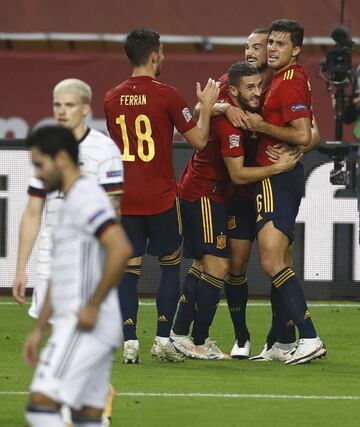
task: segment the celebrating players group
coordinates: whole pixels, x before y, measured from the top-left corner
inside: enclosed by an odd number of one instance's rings
[[[150,353],[161,361],[182,362],[187,358],[209,360],[247,358],[259,362],[280,361],[287,365],[303,364],[325,356],[326,350],[314,327],[300,283],[292,267],[292,249],[296,217],[304,190],[304,171],[299,159],[317,145],[320,139],[312,108],[311,85],[306,71],[298,62],[304,35],[303,28],[297,22],[283,19],[272,23],[269,29],[256,29],[249,35],[245,48],[245,60],[235,63],[217,82],[210,77],[204,89],[196,83],[197,105],[192,113],[177,89],[156,80],[165,61],[159,34],[150,29],[133,30],[125,39],[124,48],[133,68],[132,76],[105,94],[104,106],[110,138],[86,126],[85,118],[90,110],[91,88],[79,79],[66,79],[56,85],[53,94],[54,116],[60,126],[47,126],[34,131],[28,139],[34,171],[29,186],[29,201],[20,225],[18,260],[12,295],[21,303],[25,302],[26,264],[39,231],[45,205],[45,222],[40,233],[37,281],[29,314],[38,320],[24,347],[24,357],[31,366],[36,367],[26,414],[30,426],[110,426],[113,389],[109,383],[114,352],[120,343],[121,323],[124,338],[123,363],[139,363],[140,347],[136,331],[138,308],[137,282],[141,274],[143,254],[158,257],[161,273],[156,299],[157,311],[156,335]],[[261,266],[271,281],[270,297],[272,312],[271,325],[263,350],[251,358],[251,338],[246,322],[248,287],[246,273],[252,242],[257,239]],[[235,342],[229,354],[222,351],[210,337],[210,331],[223,287],[234,329]],[[174,127],[195,150],[177,184],[173,168],[172,147]],[[193,260],[181,286],[179,276],[181,256]],[[38,357],[38,349],[47,324],[51,332],[47,345]]]

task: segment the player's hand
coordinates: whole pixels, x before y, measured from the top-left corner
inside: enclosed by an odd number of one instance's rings
[[[99,309],[95,307],[88,304],[80,310],[78,317],[78,323],[77,327],[82,330],[87,331],[88,331],[92,330],[95,326],[97,321],[99,310]]]
[[[35,328],[31,334],[27,338],[24,344],[23,349],[23,357],[26,363],[33,368],[35,368],[38,362],[39,357],[38,355],[38,351],[42,338],[43,333],[39,328]]]
[[[288,144],[284,143],[278,143],[276,144],[267,146],[266,153],[268,157],[271,162],[276,163],[279,159],[281,155],[282,154],[287,152],[292,153],[297,153],[301,151],[302,151],[299,147],[289,146]]]
[[[12,294],[13,296],[19,304],[25,304],[26,302],[25,296],[25,292],[27,280],[27,276],[25,272],[26,271],[18,271],[12,285]]]
[[[303,153],[299,152],[295,152],[289,151],[291,152],[286,152],[280,155],[279,159],[278,160],[274,165],[276,169],[277,173],[282,173],[290,170],[293,169],[299,160],[303,155]]]
[[[249,129],[256,132],[256,131],[261,132],[261,126],[264,121],[261,115],[257,114],[258,113],[253,113],[246,111],[246,115],[248,120],[249,125]]]
[[[210,108],[214,105],[217,100],[219,96],[220,90],[220,83],[211,78],[209,78],[204,90],[201,90],[201,86],[199,82],[196,83],[196,92],[198,100],[201,104],[205,106]]]
[[[356,106],[360,106],[360,89],[358,89],[355,91],[356,95],[353,100],[353,104]]]
[[[226,111],[226,116],[230,123],[235,127],[240,128],[245,130],[250,129],[250,123],[246,114],[244,110],[243,110],[239,107],[234,106],[230,106]]]

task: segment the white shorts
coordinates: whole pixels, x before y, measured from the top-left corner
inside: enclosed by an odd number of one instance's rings
[[[38,318],[46,296],[51,272],[51,254],[52,244],[51,239],[49,234],[43,233],[40,238],[38,254],[37,259],[37,266],[36,283],[33,292],[31,305],[27,313],[32,317],[37,319]],[[52,323],[51,319],[49,323]]]
[[[108,384],[110,379],[112,363],[114,356],[114,348],[104,343],[95,337],[93,333],[80,331],[76,326],[78,318],[74,317],[66,318],[54,323],[53,333],[46,346],[42,351],[30,388],[30,392],[39,392],[49,397],[60,404],[65,404],[74,409],[78,410],[85,406],[100,409],[104,408],[108,390]]]
[[[44,303],[47,292],[49,282],[49,278],[41,278],[37,276],[36,286],[34,288],[32,298],[31,305],[28,311],[28,314],[33,318],[37,319],[39,316],[42,307]],[[49,322],[52,323],[52,321],[50,318]]]

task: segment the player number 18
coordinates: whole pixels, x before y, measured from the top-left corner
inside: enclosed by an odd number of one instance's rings
[[[140,159],[145,162],[150,162],[154,158],[155,154],[155,145],[154,141],[152,137],[152,131],[151,124],[149,118],[145,115],[141,114],[136,117],[135,124],[135,131],[137,138],[137,154]],[[125,115],[121,115],[116,118],[116,123],[120,126],[122,134],[123,148],[122,161],[135,161],[135,155],[130,153],[130,146],[125,118]],[[147,154],[145,154],[144,146],[144,142],[147,142]]]

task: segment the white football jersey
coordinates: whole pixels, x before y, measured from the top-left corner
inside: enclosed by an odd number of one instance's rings
[[[121,154],[116,144],[109,138],[100,132],[93,129],[88,129],[84,136],[79,142],[79,163],[82,173],[87,176],[92,177],[97,183],[101,185],[108,194],[121,194],[123,185],[123,167],[121,159]],[[33,169],[28,191],[29,195],[46,198],[45,211],[45,233],[50,233],[54,221],[55,215],[61,203],[63,196],[61,192],[57,191],[47,194],[45,193],[43,182],[36,177]]]
[[[81,176],[71,187],[58,210],[52,233],[53,244],[51,262],[51,285],[50,289],[51,301],[54,310],[53,315],[54,324],[59,317],[77,314],[82,306],[86,305],[97,286],[102,275],[105,252],[97,237],[110,225],[114,224],[116,217],[112,204],[102,188],[89,177]],[[94,332],[98,339],[108,344],[117,347],[120,339],[121,327],[120,312],[116,287],[113,288],[101,305],[98,320]]]

